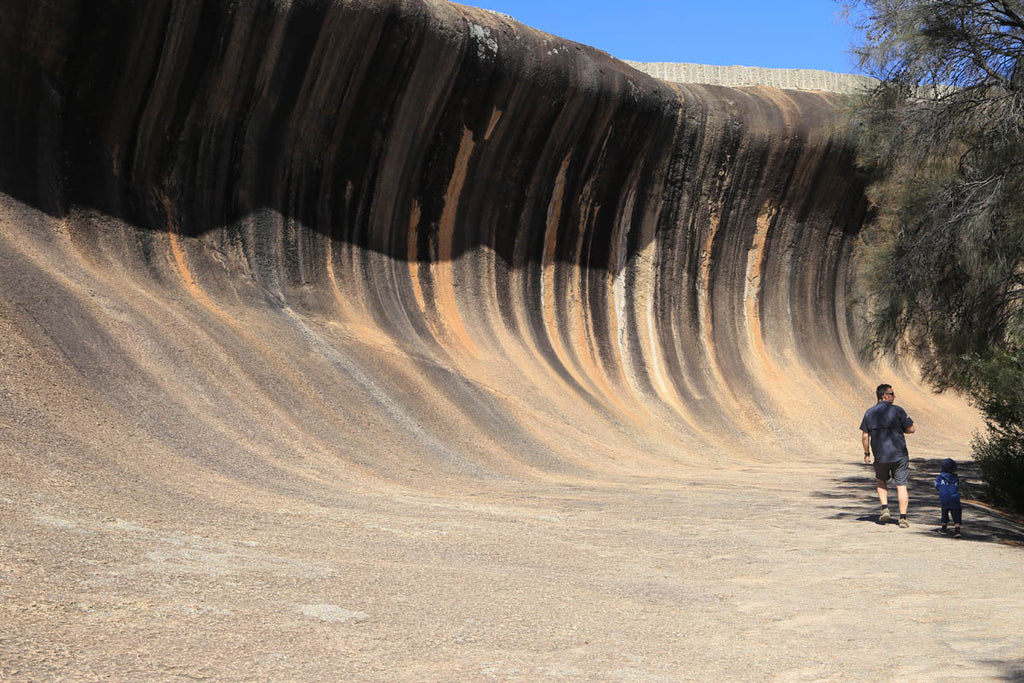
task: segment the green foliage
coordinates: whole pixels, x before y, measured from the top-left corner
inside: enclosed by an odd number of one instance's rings
[[[972,444],[974,458],[979,465],[981,475],[988,486],[995,503],[1024,513],[1024,432],[1017,433],[991,432],[984,436],[976,436]]]
[[[869,191],[879,218],[864,231],[858,257],[875,350],[908,352],[922,361],[926,376],[940,388],[959,386],[957,378],[969,370],[963,360],[1008,348],[1008,340],[1024,328],[1021,300],[1024,289],[1024,43],[1024,3],[956,0],[863,0],[845,3],[852,13],[859,9],[864,42],[857,50],[863,68],[881,79],[879,86],[856,101],[850,109],[850,131],[858,144],[862,162],[875,181]]]
[[[973,387],[973,391],[977,403],[995,429],[1014,430],[1019,434],[1024,434],[1024,345],[1017,344],[1014,352],[1001,352],[984,359],[976,357],[966,359],[973,371],[964,379]]]
[[[977,436],[972,443],[975,459],[995,501],[1024,513],[1024,345],[1017,344],[1014,352],[1001,352],[984,359],[977,357],[965,359],[971,370],[965,381],[970,383],[977,404],[986,416],[987,434]]]
[[[861,162],[873,181],[868,191],[878,217],[863,231],[857,257],[864,310],[872,351],[912,355],[920,361],[925,377],[939,389],[958,388],[970,394],[986,417],[989,432],[975,440],[976,455],[993,492],[1006,502],[1024,496],[1024,395],[1024,129],[1024,3],[1019,0],[847,0],[844,4],[862,32],[863,42],[856,50],[863,70],[881,80],[878,86],[852,102],[848,112],[849,131],[859,150]]]

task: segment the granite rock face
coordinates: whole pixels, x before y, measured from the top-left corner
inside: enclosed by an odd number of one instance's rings
[[[642,471],[647,465],[767,456],[816,457],[835,434],[822,426],[856,419],[875,380],[858,369],[847,316],[851,245],[869,209],[848,148],[834,133],[836,95],[788,90],[668,84],[599,51],[534,30],[500,15],[439,0],[124,2],[14,1],[0,9],[0,146],[0,315],[5,381],[0,442],[23,467],[43,460],[72,479],[90,482],[89,463],[125,462],[125,478],[143,471],[154,496],[172,496],[157,473],[190,471],[242,482],[267,495],[320,496],[329,481],[421,481],[430,475],[479,479]]]

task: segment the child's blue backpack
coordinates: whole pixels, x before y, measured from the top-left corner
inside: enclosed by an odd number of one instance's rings
[[[959,483],[957,474],[950,472],[943,472],[938,475],[935,483],[935,487],[938,491],[940,496],[941,506],[948,508],[956,508],[960,507]]]

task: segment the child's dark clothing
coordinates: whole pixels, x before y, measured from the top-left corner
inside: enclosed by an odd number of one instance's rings
[[[962,509],[959,488],[959,479],[956,473],[957,465],[952,459],[945,459],[942,464],[941,471],[936,480],[935,487],[939,491],[942,514],[941,522],[944,528],[947,524],[951,515],[955,524],[960,527],[962,516]]]

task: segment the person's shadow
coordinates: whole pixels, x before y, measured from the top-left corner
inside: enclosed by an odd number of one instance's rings
[[[973,460],[958,461],[963,509],[962,537],[952,537],[952,521],[949,526],[951,540],[1000,543],[1024,548],[1024,518],[997,509],[988,502],[987,487],[981,479],[978,466]],[[875,492],[873,468],[869,465],[855,463],[848,465],[852,473],[836,480],[830,490],[816,492],[818,497],[828,502],[828,507],[834,510],[833,518],[837,519],[879,524],[879,506]],[[931,533],[938,539],[944,538],[939,533],[941,510],[938,494],[934,487],[935,479],[940,471],[941,459],[928,459],[911,457],[909,483],[910,507],[908,518],[911,524],[910,530]],[[898,524],[895,488],[890,483],[889,504],[892,516],[888,524]]]

